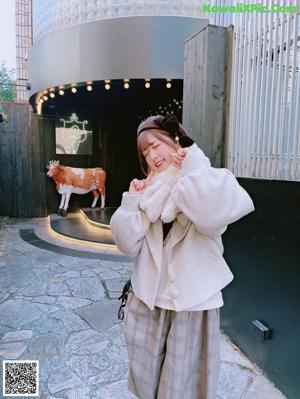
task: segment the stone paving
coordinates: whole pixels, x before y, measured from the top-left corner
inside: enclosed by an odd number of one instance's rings
[[[134,399],[133,395],[128,393],[126,380],[128,363],[125,343],[122,331],[122,323],[117,320],[117,312],[119,305],[117,298],[125,281],[132,275],[132,264],[128,262],[101,260],[102,251],[91,247],[90,251],[99,251],[99,259],[87,259],[61,255],[37,248],[26,243],[19,237],[19,229],[33,228],[39,236],[57,244],[78,248],[78,245],[63,243],[49,234],[48,218],[37,218],[33,219],[7,219],[0,222],[0,355],[2,376],[2,360],[11,359],[25,359],[39,360],[40,373],[40,399]],[[221,358],[221,372],[218,390],[218,399],[284,399],[284,397],[240,351],[222,333]],[[118,253],[113,249],[104,251],[108,253]],[[0,398],[3,393],[0,385]]]

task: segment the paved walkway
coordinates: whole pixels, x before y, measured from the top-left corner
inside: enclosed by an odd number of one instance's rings
[[[118,302],[117,298],[124,283],[131,275],[133,265],[129,262],[121,262],[101,259],[101,253],[118,255],[118,250],[100,250],[91,246],[88,250],[99,253],[99,259],[92,259],[67,256],[34,247],[20,239],[19,229],[33,229],[38,236],[57,245],[80,249],[80,245],[63,242],[49,232],[48,218],[37,218],[33,219],[9,219],[0,223],[0,355],[2,377],[2,360],[11,359],[38,359],[40,364],[40,399],[128,399],[134,397],[127,392],[126,376],[128,363],[121,323],[117,319]],[[218,399],[285,399],[282,395],[240,351],[222,333],[221,358],[221,372],[218,391]]]

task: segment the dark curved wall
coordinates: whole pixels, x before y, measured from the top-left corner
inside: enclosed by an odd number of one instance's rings
[[[82,86],[75,95],[67,91],[64,96],[57,96],[52,100],[48,100],[43,107],[43,120],[44,130],[42,134],[44,151],[45,167],[48,160],[57,159],[62,165],[78,167],[91,167],[100,166],[107,171],[107,182],[106,186],[107,196],[106,206],[118,206],[121,201],[122,193],[128,189],[129,183],[134,177],[142,177],[138,161],[136,142],[136,130],[140,121],[150,114],[156,114],[161,111],[172,110],[181,121],[182,81],[178,80],[172,82],[172,89],[166,89],[164,80],[152,80],[150,89],[145,89],[143,80],[133,80],[128,90],[124,90],[122,81],[113,81],[111,90],[106,92],[101,85],[95,85],[93,91],[89,92]],[[93,155],[55,155],[55,119],[73,112],[81,113],[88,117],[92,122],[94,132]],[[54,181],[46,176],[48,213],[56,212],[61,197],[56,193]],[[75,211],[82,207],[90,206],[92,202],[92,193],[84,195],[72,195],[70,201],[70,210]],[[174,98],[179,104],[175,105]]]

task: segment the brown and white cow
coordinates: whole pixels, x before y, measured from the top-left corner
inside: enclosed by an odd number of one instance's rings
[[[62,195],[58,211],[59,215],[66,216],[70,197],[72,193],[81,194],[85,194],[92,191],[94,198],[91,208],[95,208],[100,192],[101,198],[101,208],[104,208],[105,204],[105,190],[106,172],[101,168],[76,168],[59,165],[59,161],[50,161],[46,168],[48,169],[47,176],[51,177],[55,181],[57,192]]]

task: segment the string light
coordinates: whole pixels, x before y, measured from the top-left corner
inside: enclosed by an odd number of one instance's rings
[[[152,109],[145,110],[145,114],[140,116],[139,115],[139,119],[144,120],[148,115],[153,115],[158,114],[165,115],[169,113],[176,116],[180,118],[181,113],[182,109],[182,100],[175,98],[172,99],[170,103],[166,104],[161,104],[157,106],[154,110]]]
[[[59,90],[59,95],[62,95],[60,96],[64,95],[64,90],[62,89]]]
[[[74,95],[77,91],[76,83],[72,83],[74,84],[71,84],[71,91]]]
[[[111,86],[110,85],[110,80],[105,80],[105,85],[104,86],[106,90],[110,90]]]
[[[145,88],[150,88],[151,84],[150,86],[150,79],[145,79]]]
[[[172,87],[171,80],[172,79],[166,79],[167,83],[166,84],[166,88],[170,89]]]
[[[39,100],[36,105],[37,114],[40,115],[42,114],[42,104]]]
[[[93,89],[93,85],[92,87],[93,82],[92,81],[88,81],[86,82],[87,86],[86,87],[87,91],[91,92]]]
[[[49,96],[52,98],[54,98],[55,97],[55,93],[54,92],[50,92]]]
[[[48,98],[45,94],[43,97],[44,102],[45,101],[49,100],[48,99]]]
[[[124,89],[129,89],[130,85],[129,84],[129,79],[125,79],[123,80],[124,84]]]

